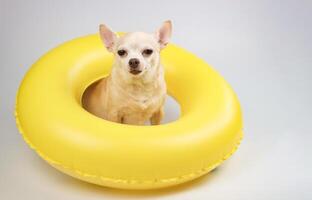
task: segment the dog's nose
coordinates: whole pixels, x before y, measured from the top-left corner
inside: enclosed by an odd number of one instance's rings
[[[129,61],[129,66],[134,69],[135,69],[139,66],[140,62],[137,58],[131,58]]]

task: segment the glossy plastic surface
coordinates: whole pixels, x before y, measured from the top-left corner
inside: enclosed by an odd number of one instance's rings
[[[177,100],[181,107],[181,116],[177,121],[156,126],[137,126],[114,123],[99,118],[85,111],[81,106],[80,100],[85,88],[93,82],[109,74],[114,56],[107,52],[97,35],[91,35],[67,42],[50,51],[42,57],[33,65],[25,76],[21,84],[17,95],[15,115],[18,127],[27,143],[45,160],[58,169],[67,174],[92,183],[110,187],[130,189],[147,189],[165,187],[185,182],[198,177],[212,170],[235,151],[242,137],[242,118],[239,103],[233,91],[220,75],[202,60],[176,45],[170,44],[162,52],[162,62],[165,69],[166,80],[169,94]]]

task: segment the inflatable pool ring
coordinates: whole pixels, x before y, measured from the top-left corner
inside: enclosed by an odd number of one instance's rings
[[[139,126],[120,124],[104,120],[93,115],[82,108],[81,99],[84,90],[95,81],[108,75],[112,65],[113,55],[107,52],[97,35],[90,35],[67,42],[50,51],[42,57],[32,66],[23,79],[17,94],[15,113],[18,128],[27,143],[47,162],[64,173],[88,182],[110,187],[130,189],[144,189],[159,188],[179,184],[194,179],[207,173],[213,169],[232,154],[238,146],[242,137],[242,119],[239,103],[233,91],[220,75],[202,60],[178,46],[170,44],[162,51],[161,55],[169,94],[177,100],[181,107],[181,115],[178,120],[165,124],[153,126]]]

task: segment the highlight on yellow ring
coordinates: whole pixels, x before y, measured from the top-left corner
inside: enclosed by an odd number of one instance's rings
[[[88,182],[110,187],[129,189],[148,189],[166,187],[192,180],[207,173],[216,167],[236,150],[242,137],[242,118],[239,103],[233,91],[223,78],[205,62],[191,53],[171,43],[162,51],[161,55],[169,94],[177,100],[181,107],[181,115],[179,119],[170,123],[154,126],[138,126],[119,124],[101,119],[85,111],[81,106],[81,98],[84,91],[91,83],[108,75],[111,69],[113,59],[113,55],[106,51],[97,35],[89,35],[65,43],[50,51],[43,56],[32,66],[23,79],[17,94],[15,113],[18,128],[26,142],[45,160],[54,167],[69,175]]]

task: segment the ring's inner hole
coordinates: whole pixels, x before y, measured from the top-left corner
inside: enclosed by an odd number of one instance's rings
[[[172,97],[168,94],[167,95],[167,96],[164,107],[164,116],[161,122],[161,124],[164,124],[172,122],[178,119],[180,116],[181,111],[179,103]],[[93,86],[92,85],[96,84],[97,81],[88,86],[87,88],[83,93],[82,97],[82,101],[81,101],[82,103],[85,96],[87,90],[88,91],[89,88]],[[150,122],[148,121],[146,121],[145,125],[150,125]],[[89,112],[87,109],[86,110]]]

